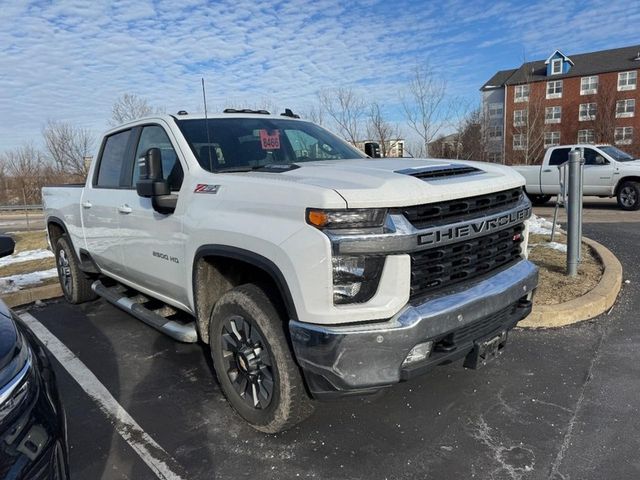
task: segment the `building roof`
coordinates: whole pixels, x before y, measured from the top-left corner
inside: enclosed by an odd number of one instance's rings
[[[640,45],[635,45],[620,48],[573,55],[570,58],[573,64],[568,73],[555,74],[551,77],[547,75],[545,60],[539,60],[522,64],[518,69],[499,71],[480,89],[484,90],[511,85],[529,83],[548,80],[552,78],[557,79],[580,76],[595,75],[601,73],[640,69]],[[513,72],[507,76],[506,72]]]
[[[510,69],[508,70],[503,70],[499,71],[490,78],[481,88],[481,90],[487,90],[495,88],[499,88],[503,87],[505,83],[518,69]]]

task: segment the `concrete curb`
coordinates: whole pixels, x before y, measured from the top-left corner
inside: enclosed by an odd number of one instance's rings
[[[564,303],[552,305],[534,305],[532,312],[527,318],[518,323],[517,327],[528,328],[546,328],[561,327],[593,318],[610,309],[614,304],[622,284],[622,265],[609,249],[593,240],[583,237],[583,242],[592,248],[601,261],[604,267],[603,275],[599,282],[591,291],[580,297]]]
[[[0,298],[11,308],[32,303],[38,300],[44,300],[62,296],[62,291],[58,282],[54,284],[46,285],[10,293],[0,296]]]

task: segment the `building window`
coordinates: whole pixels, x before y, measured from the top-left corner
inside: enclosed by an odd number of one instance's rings
[[[488,113],[490,118],[502,117],[503,115],[503,103],[490,103],[488,109]]]
[[[635,113],[635,99],[627,99],[623,100],[616,101],[616,118],[623,118],[634,117]]]
[[[582,130],[578,130],[578,132],[577,143],[582,144],[591,144],[595,143],[595,139],[594,130],[592,129],[586,129]]]
[[[546,148],[551,146],[555,146],[560,144],[560,132],[558,131],[555,131],[551,132],[545,132],[544,135],[544,147]]]
[[[615,143],[619,145],[628,145],[632,143],[633,131],[633,127],[615,127]]]
[[[549,99],[562,98],[563,82],[561,79],[556,81],[551,81],[547,82],[546,98]]]
[[[527,125],[527,112],[526,108],[521,110],[514,110],[514,115],[513,126],[516,127],[522,127]]]
[[[491,139],[501,139],[502,137],[502,126],[500,125],[490,125],[488,128],[488,138]]]
[[[588,95],[597,93],[598,85],[598,76],[590,76],[586,77],[582,77],[581,82],[580,95]]]
[[[579,121],[587,121],[594,120],[596,115],[596,109],[597,111],[596,103],[587,103],[583,104],[580,104],[579,109]]]
[[[545,124],[560,123],[561,119],[562,106],[555,106],[551,107],[545,107]]]
[[[562,73],[562,59],[553,59],[551,63],[551,74],[553,75]]]
[[[629,71],[627,72],[622,72],[618,73],[618,80],[617,89],[618,91],[635,90],[637,82],[637,71]]]
[[[530,86],[528,85],[517,85],[515,88],[515,93],[514,102],[525,102],[529,100],[529,94]]]
[[[527,142],[526,138],[524,134],[514,134],[513,137],[513,150],[525,150]]]

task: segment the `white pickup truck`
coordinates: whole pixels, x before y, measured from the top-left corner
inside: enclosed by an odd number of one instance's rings
[[[281,431],[310,415],[314,398],[371,393],[449,361],[465,358],[465,366],[476,367],[495,357],[506,342],[508,331],[530,312],[539,272],[525,257],[531,204],[523,192],[523,178],[510,167],[470,162],[411,159],[372,159],[317,125],[301,120],[288,110],[281,116],[234,110],[207,118],[183,113],[146,118],[114,128],[106,134],[84,185],[43,188],[46,223],[64,294],[73,304],[101,296],[153,327],[180,341],[208,343],[222,390],[233,408],[254,427],[265,432]]]
[[[583,196],[616,197],[620,208],[626,210],[640,210],[640,161],[611,145],[578,144],[558,146],[547,149],[541,166],[513,166],[516,170],[524,176],[526,181],[526,192],[534,204],[541,205],[549,201],[552,196],[557,195],[560,191],[560,184],[563,173],[558,167],[568,161],[568,154],[572,149],[583,148],[585,161],[583,180]]]

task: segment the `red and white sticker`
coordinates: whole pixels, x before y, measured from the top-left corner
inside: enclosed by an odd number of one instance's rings
[[[270,133],[265,129],[260,129],[259,133],[262,149],[267,150],[271,150],[280,149],[280,130],[275,130]]]

